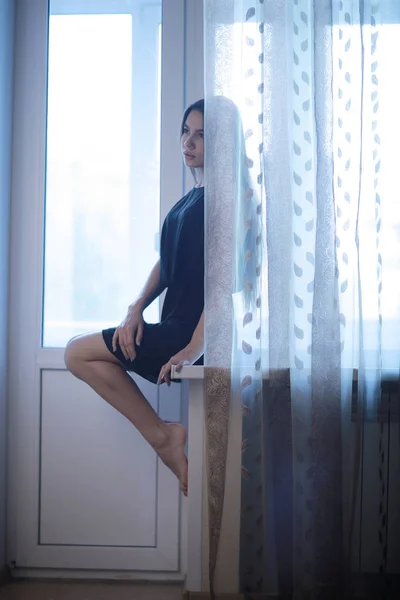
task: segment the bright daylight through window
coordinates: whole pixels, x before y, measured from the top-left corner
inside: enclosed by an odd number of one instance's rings
[[[72,336],[88,330],[98,330],[121,321],[129,304],[137,296],[158,256],[159,209],[160,95],[161,49],[161,1],[143,0],[139,3],[79,0],[51,0],[49,23],[48,112],[44,272],[43,347],[63,347]],[[158,302],[146,310],[147,320],[158,320]],[[126,12],[129,3],[132,12]]]

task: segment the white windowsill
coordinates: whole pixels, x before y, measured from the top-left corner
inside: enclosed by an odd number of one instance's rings
[[[175,368],[176,367],[172,366],[171,375],[171,379],[192,380],[204,380],[205,376],[205,366],[196,366],[192,365],[190,366],[184,366],[178,374]],[[394,373],[394,372],[393,369],[382,369],[382,380],[392,380],[394,374],[397,376],[398,372]],[[353,373],[353,380],[356,381],[358,380],[358,369],[352,369]],[[269,375],[268,371],[263,371],[263,380],[269,380]],[[284,369],[282,370],[286,371],[289,369]]]
[[[172,366],[171,375],[171,379],[185,379],[189,380],[194,379],[200,379],[200,380],[204,379],[204,366],[195,366],[184,366],[178,374],[176,371],[175,366]]]

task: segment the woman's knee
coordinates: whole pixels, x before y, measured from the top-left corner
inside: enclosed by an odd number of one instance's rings
[[[82,354],[82,338],[79,336],[71,339],[67,344],[64,354],[64,361],[66,366],[69,371],[75,374],[79,368],[79,367],[84,361],[84,357]]]
[[[64,358],[66,366],[72,373],[77,375],[82,372],[82,368],[89,363],[95,361],[103,361],[117,363],[119,362],[108,349],[104,341],[101,333],[90,333],[72,338],[68,343],[65,350]]]

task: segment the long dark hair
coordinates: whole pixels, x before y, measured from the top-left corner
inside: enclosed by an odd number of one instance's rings
[[[185,111],[182,120],[180,131],[180,137],[182,137],[184,133],[184,129],[187,119],[189,115],[192,111],[196,111],[200,112],[203,116],[203,121],[204,119],[205,103],[203,98],[190,105]],[[196,173],[194,168],[191,168],[192,176],[197,184],[196,177]]]
[[[212,180],[214,189],[216,178],[224,178],[224,190],[225,198],[232,198],[232,216],[235,231],[233,235],[235,247],[233,251],[234,292],[242,291],[246,310],[250,311],[251,307],[255,307],[260,293],[258,271],[261,267],[260,222],[262,207],[258,198],[257,189],[257,184],[251,176],[250,170],[253,166],[253,162],[248,158],[246,150],[246,141],[243,128],[241,113],[237,105],[229,98],[222,96],[207,97],[206,132],[206,144],[207,160],[212,172],[208,174],[208,181]],[[214,153],[216,157],[222,152],[224,156],[224,161],[213,160]],[[212,198],[212,204],[217,204],[219,198]]]

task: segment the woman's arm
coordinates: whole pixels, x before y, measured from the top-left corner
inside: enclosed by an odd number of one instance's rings
[[[160,258],[153,268],[149,276],[143,289],[136,300],[130,305],[129,309],[138,309],[142,312],[162,293],[166,286],[161,283],[160,272]]]
[[[136,356],[136,345],[140,346],[143,336],[144,326],[143,313],[145,309],[155,298],[159,296],[166,286],[161,284],[160,273],[160,260],[158,260],[152,270],[142,291],[134,302],[129,306],[127,315],[120,325],[116,329],[113,337],[112,344],[114,352],[116,352],[118,343],[126,359],[133,361]]]
[[[187,347],[189,351],[196,357],[192,362],[195,362],[203,355],[204,351],[204,311],[203,309],[200,319],[196,328],[193,334],[190,342]]]
[[[170,385],[171,381],[170,379],[172,367],[174,364],[178,373],[184,365],[190,365],[195,363],[204,353],[204,309],[190,341],[187,346],[171,358],[167,364],[163,366],[160,372],[157,384],[161,384],[165,382]]]

